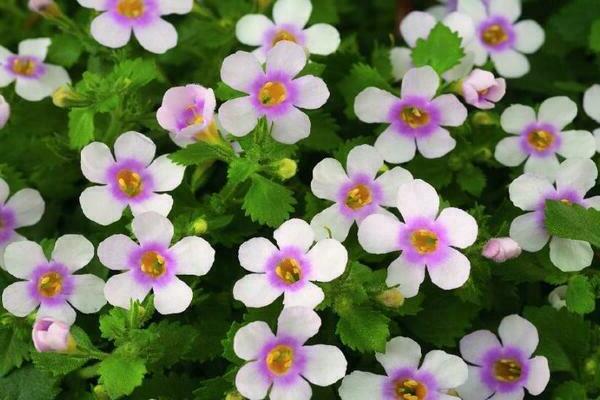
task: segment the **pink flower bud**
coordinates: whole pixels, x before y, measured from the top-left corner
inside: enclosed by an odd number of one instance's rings
[[[68,324],[48,318],[44,318],[36,321],[33,327],[32,336],[33,342],[35,347],[38,352],[67,352],[75,348],[75,343],[70,333],[70,327]]]
[[[2,95],[0,95],[0,129],[2,129],[6,124],[10,116],[10,105],[7,103]]]
[[[60,9],[56,3],[52,0],[29,0],[28,4],[28,8],[32,11],[43,15],[44,16],[58,16],[60,13]]]
[[[487,258],[499,263],[518,257],[521,253],[521,248],[516,241],[512,239],[507,237],[501,238],[494,238],[489,240],[484,247],[482,251],[482,255]]]
[[[506,81],[502,78],[496,79],[492,73],[479,69],[474,69],[464,80],[462,84],[462,94],[466,102],[480,109],[491,109],[495,107],[495,103],[501,100],[504,96],[506,92]]]

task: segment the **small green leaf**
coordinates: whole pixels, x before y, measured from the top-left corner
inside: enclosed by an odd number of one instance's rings
[[[588,398],[585,386],[578,382],[574,381],[568,381],[563,383],[554,390],[552,399],[557,400],[587,400]]]
[[[229,163],[235,156],[232,148],[224,145],[215,145],[204,142],[197,142],[173,153],[168,157],[177,164],[188,166],[191,165],[198,165],[208,161],[221,160]]]
[[[230,163],[229,168],[227,174],[229,183],[233,184],[237,184],[241,183],[245,181],[253,174],[258,171],[259,165],[252,161],[245,158],[236,158]]]
[[[71,35],[63,34],[53,36],[51,45],[49,49],[48,57],[50,62],[67,67],[73,66],[79,59],[83,50],[83,46],[80,40]]]
[[[247,94],[238,91],[230,87],[223,82],[219,82],[215,91],[215,95],[220,101],[225,101],[243,96]]]
[[[595,309],[595,294],[592,286],[587,277],[581,275],[577,275],[572,277],[569,281],[566,296],[566,304],[568,309],[573,312],[580,314],[587,314],[593,312]]]
[[[600,53],[600,19],[595,21],[594,22],[591,27],[591,30],[589,40],[589,45],[590,49],[596,52]]]
[[[460,63],[465,54],[461,46],[461,39],[459,35],[440,22],[433,29],[430,33],[427,39],[419,39],[412,53],[413,64],[417,67],[429,65],[439,74],[442,74]]]
[[[102,361],[99,368],[100,382],[104,387],[111,398],[119,398],[131,394],[135,388],[142,384],[146,369],[144,362],[140,359],[134,358],[129,358],[115,353]]]
[[[369,65],[361,63],[358,63],[353,65],[346,77],[339,83],[339,88],[346,102],[346,115],[354,118],[354,104],[356,96],[365,89],[369,87],[375,87],[392,92],[393,90],[385,78],[381,76],[377,70]]]
[[[242,207],[250,218],[255,222],[275,228],[282,224],[289,216],[294,209],[296,202],[293,192],[287,188],[279,184],[269,180],[259,175],[252,175],[252,184],[245,197]]]
[[[471,167],[464,168],[459,171],[456,177],[457,182],[461,188],[468,193],[474,196],[480,196],[484,189],[486,185],[486,179],[485,175],[482,170],[473,166],[469,166]]]
[[[80,356],[74,356],[67,354],[48,352],[44,352],[40,353],[36,352],[32,352],[32,360],[36,368],[49,374],[55,376],[62,376],[76,370],[84,365],[90,358],[84,355]]]
[[[547,201],[545,209],[545,224],[550,234],[567,239],[586,241],[597,247],[600,247],[600,211],[596,210],[592,208],[586,209],[578,205],[567,205],[557,201]]]
[[[94,133],[95,129],[94,118],[95,114],[93,109],[89,108],[73,108],[69,113],[69,138],[70,146],[75,149],[80,149],[89,143],[94,139]]]
[[[388,325],[390,320],[383,314],[366,307],[356,307],[350,311],[341,315],[336,328],[336,332],[344,344],[349,347],[360,352],[364,352],[383,351],[390,334]]]

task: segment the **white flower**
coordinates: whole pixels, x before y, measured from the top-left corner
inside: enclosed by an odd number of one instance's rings
[[[310,17],[312,10],[311,0],[279,0],[274,3],[273,12],[274,23],[264,15],[258,14],[250,14],[241,18],[236,25],[236,35],[239,41],[250,46],[260,46],[253,52],[259,60],[264,61],[269,50],[282,41],[289,41],[304,47],[309,53],[319,55],[328,55],[336,51],[340,44],[340,34],[332,25],[320,23],[304,29]]]
[[[3,291],[2,298],[3,306],[11,313],[20,317],[25,317],[39,306],[37,319],[51,318],[70,325],[76,320],[76,314],[72,307],[84,313],[94,313],[100,310],[106,302],[103,293],[104,281],[95,275],[89,274],[74,275],[74,273],[87,265],[92,259],[94,255],[94,248],[91,242],[81,235],[65,235],[57,239],[50,261],[47,260],[41,247],[37,243],[29,241],[22,241],[10,244],[6,249],[4,257],[7,271],[12,275],[23,280],[10,285]]]
[[[532,20],[517,21],[521,14],[521,0],[489,0],[487,7],[482,0],[458,0],[458,11],[470,16],[475,21],[476,38],[467,49],[475,54],[475,64],[482,67],[490,56],[499,75],[509,78],[516,78],[521,77],[528,73],[530,69],[529,61],[522,53],[528,54],[535,53],[544,43],[545,35],[543,30],[538,23]]]
[[[270,304],[283,294],[284,307],[299,306],[314,308],[324,299],[324,292],[311,281],[328,282],[340,276],[345,270],[348,258],[347,251],[341,243],[333,239],[325,239],[315,242],[313,230],[305,221],[298,219],[291,219],[280,226],[274,233],[277,246],[267,239],[259,237],[248,240],[240,246],[238,255],[241,266],[252,273],[238,280],[233,289],[234,298],[241,301],[248,307],[262,307]]]
[[[600,123],[600,85],[596,84],[587,89],[584,96],[584,104],[583,102],[584,110],[587,115],[595,121]],[[600,151],[600,128],[594,130],[594,135],[596,142],[596,147],[597,151]]]
[[[356,97],[354,107],[355,113],[361,121],[369,123],[384,123],[390,125],[378,138],[374,146],[388,163],[403,163],[413,159],[418,148],[420,153],[426,158],[438,158],[447,154],[456,147],[456,141],[443,126],[461,126],[467,118],[467,111],[463,104],[454,95],[446,94],[435,97],[441,81],[436,72],[429,66],[409,70],[402,81],[401,98],[398,98],[390,93],[374,87],[370,87],[364,90]]]
[[[398,188],[402,184],[412,180],[412,175],[402,167],[396,167],[384,173],[377,177],[378,172],[385,166],[382,157],[372,146],[362,145],[352,149],[348,155],[346,165],[347,173],[338,161],[332,158],[327,158],[318,163],[313,170],[313,178],[310,186],[314,195],[320,198],[330,200],[336,203],[316,215],[311,222],[317,238],[331,237],[343,242],[347,237],[351,227],[355,222],[359,223],[372,213],[388,213],[382,206],[390,207],[395,205]]]
[[[404,220],[403,224],[394,215],[373,214],[366,218],[359,227],[358,238],[363,249],[372,254],[384,254],[398,251],[402,252],[398,258],[389,265],[386,283],[389,287],[398,286],[405,298],[416,296],[427,270],[433,283],[442,289],[449,290],[462,286],[468,279],[471,267],[469,259],[455,248],[463,249],[472,245],[477,238],[478,226],[474,218],[462,210],[450,207],[440,210],[440,200],[434,188],[426,182],[418,179],[400,186],[397,196],[397,207]]]
[[[39,101],[47,97],[51,96],[53,92],[61,86],[71,82],[66,70],[61,67],[44,63],[51,41],[47,38],[40,38],[38,39],[28,39],[19,43],[19,54],[15,55],[5,48],[0,45],[0,87],[4,87],[16,80],[15,90],[18,95],[24,99],[30,101]]]
[[[234,338],[234,350],[236,355],[247,362],[238,372],[235,379],[236,388],[245,397],[251,400],[259,400],[268,397],[272,400],[309,400],[312,396],[312,389],[308,382],[318,386],[330,386],[342,378],[346,372],[347,362],[343,354],[337,347],[328,345],[305,345],[306,341],[318,333],[321,323],[319,316],[312,309],[301,307],[290,307],[283,310],[278,319],[277,333],[273,334],[269,326],[263,321],[252,322],[238,330]]]
[[[449,390],[462,385],[467,379],[468,371],[466,363],[459,357],[440,350],[433,350],[426,354],[421,364],[422,353],[420,345],[408,337],[396,337],[388,342],[384,353],[376,353],[377,360],[383,367],[387,375],[379,375],[368,372],[355,371],[345,377],[339,390],[341,400],[427,400],[431,399],[442,400],[459,400],[455,396],[448,394]]]
[[[511,106],[505,110],[501,117],[501,124],[503,129],[512,136],[501,140],[496,147],[495,154],[496,159],[504,165],[512,167],[518,166],[527,159],[524,169],[526,173],[544,176],[551,180],[555,177],[559,164],[557,154],[567,159],[572,158],[591,158],[595,153],[595,142],[591,133],[583,130],[572,130],[564,131],[564,128],[574,120],[577,114],[577,105],[567,97],[553,97],[542,103],[537,114],[532,107],[517,104]]]
[[[600,196],[584,199],[585,194],[595,185],[598,172],[594,162],[587,159],[568,159],[561,164],[556,175],[556,186],[543,177],[529,174],[524,174],[511,183],[509,187],[510,198],[513,204],[527,213],[516,218],[510,226],[510,237],[520,244],[523,250],[530,252],[536,252],[540,250],[550,241],[550,259],[553,264],[563,271],[578,271],[591,265],[594,253],[590,244],[586,242],[550,236],[545,227],[545,200],[553,200],[560,201],[566,204],[577,204],[587,208],[592,207],[600,210]]]
[[[85,177],[90,181],[102,185],[89,187],[81,193],[80,202],[83,212],[89,219],[102,225],[108,225],[119,220],[125,208],[129,206],[134,216],[147,211],[154,211],[164,216],[168,215],[173,204],[171,195],[159,192],[171,191],[181,184],[185,168],[175,164],[165,155],[155,158],[156,146],[149,138],[137,132],[126,132],[117,138],[114,145],[115,160],[108,146],[100,142],[91,143],[81,150],[81,168]]]

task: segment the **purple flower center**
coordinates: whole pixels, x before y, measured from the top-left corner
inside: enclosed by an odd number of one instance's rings
[[[177,121],[178,129],[181,130],[186,128],[190,126],[198,125],[202,125],[206,122],[203,114],[204,104],[203,99],[198,99],[195,103],[190,105],[186,108],[181,113]]]
[[[482,380],[488,387],[501,393],[511,392],[518,388],[523,386],[527,379],[529,374],[529,367],[527,359],[521,350],[515,347],[500,347],[489,350],[484,357],[481,372],[480,370]]]
[[[268,81],[260,88],[258,96],[259,100],[262,105],[266,107],[270,107],[278,105],[283,103],[287,99],[288,95],[287,90],[284,84],[280,82],[274,81]]]
[[[148,251],[143,253],[140,260],[140,268],[143,273],[150,277],[154,279],[158,278],[164,275],[167,271],[167,264],[166,260],[159,252],[155,251]]]
[[[410,240],[411,244],[417,252],[422,255],[428,254],[432,253],[436,251],[438,247],[438,243],[439,239],[437,234],[431,230],[427,229],[417,229],[412,232],[410,236]]]
[[[275,34],[272,40],[272,45],[274,46],[278,43],[282,41],[289,41],[294,43],[298,43],[298,40],[295,35],[287,30],[283,29],[279,29]]]
[[[388,119],[397,133],[411,137],[425,137],[435,132],[439,126],[440,120],[440,110],[427,98],[420,96],[407,96],[398,101],[391,107],[388,115]]]
[[[284,375],[288,373],[291,368],[293,364],[294,358],[294,349],[290,346],[283,344],[277,345],[267,353],[265,361],[267,367],[272,374],[279,376]]]
[[[539,156],[545,156],[554,154],[561,143],[560,137],[558,136],[556,128],[550,124],[536,122],[526,127],[521,134],[521,143],[522,147],[527,153]]]
[[[8,241],[12,236],[14,231],[15,225],[15,218],[14,214],[11,209],[5,206],[0,205],[0,244]]]
[[[429,400],[437,398],[436,394],[438,387],[436,380],[430,373],[423,371],[416,370],[412,368],[403,368],[390,375],[383,387],[383,398],[386,400]]]
[[[72,277],[68,268],[62,264],[53,261],[49,263],[40,265],[33,272],[29,282],[29,291],[31,296],[44,304],[51,305],[59,304],[71,295],[74,283]]]
[[[503,382],[514,382],[520,379],[522,372],[522,367],[519,361],[513,358],[502,358],[497,360],[494,364],[493,369],[494,376],[498,381]]]
[[[428,391],[426,386],[422,383],[416,380],[412,379],[401,379],[395,381],[395,389],[396,399],[403,400],[423,400],[427,398]]]
[[[516,37],[514,28],[509,20],[502,16],[493,16],[481,23],[478,29],[478,35],[483,45],[490,50],[500,51],[510,48],[514,44]]]
[[[54,297],[58,295],[62,292],[63,286],[63,277],[59,272],[55,271],[51,271],[42,275],[38,280],[37,285],[38,291],[42,296],[47,297]]]
[[[117,12],[124,17],[132,19],[136,19],[144,15],[145,9],[145,5],[144,0],[118,0],[116,8]]]
[[[42,62],[37,57],[31,56],[9,56],[5,62],[5,69],[10,73],[16,76],[24,78],[32,79],[41,77],[45,72],[46,70]]]

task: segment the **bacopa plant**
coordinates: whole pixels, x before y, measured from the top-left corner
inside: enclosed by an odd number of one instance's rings
[[[600,296],[600,190],[597,185],[600,128],[600,0],[481,0],[1,0],[0,11],[0,400],[521,400],[525,399],[588,400],[600,398],[600,321],[595,302]]]

